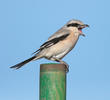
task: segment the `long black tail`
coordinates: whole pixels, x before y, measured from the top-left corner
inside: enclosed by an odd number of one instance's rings
[[[36,58],[36,56],[34,56],[22,62],[15,65],[9,68],[13,68],[18,69],[22,67],[24,65],[28,63]]]

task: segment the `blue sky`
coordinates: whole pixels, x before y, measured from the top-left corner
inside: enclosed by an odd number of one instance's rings
[[[40,47],[41,44],[47,40],[49,36],[55,32],[67,22],[71,19],[79,19],[85,23],[90,25],[90,27],[83,30],[87,37],[80,37],[80,38],[76,46],[63,60],[67,62],[70,66],[70,71],[67,75],[67,100],[110,100],[110,29],[110,4],[110,0],[53,0],[55,1],[49,0],[1,0],[0,3],[0,60],[1,58],[0,67],[0,100],[39,100],[39,65],[42,63],[52,62],[47,60],[43,59],[30,63],[26,65],[22,68],[18,70],[13,70],[9,68],[11,66],[17,63],[30,57],[33,52]]]

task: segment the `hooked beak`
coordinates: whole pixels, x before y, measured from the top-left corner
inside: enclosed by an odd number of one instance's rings
[[[83,34],[82,29],[90,26],[87,24],[83,24],[85,25],[79,25],[78,28],[81,34],[79,34],[85,37],[85,34]]]

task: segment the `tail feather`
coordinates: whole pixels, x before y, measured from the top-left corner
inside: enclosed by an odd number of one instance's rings
[[[18,69],[22,67],[24,65],[28,63],[36,58],[36,56],[34,56],[24,61],[22,61],[22,62],[15,65],[9,68],[13,68]]]

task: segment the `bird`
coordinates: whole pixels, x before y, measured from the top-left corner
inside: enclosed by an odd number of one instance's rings
[[[68,72],[69,70],[69,66],[66,62],[61,59],[70,52],[75,46],[79,38],[79,36],[85,36],[85,34],[83,34],[82,29],[90,26],[88,24],[84,24],[82,21],[75,19],[71,19],[73,20],[70,20],[62,27],[51,36],[50,36],[46,42],[41,45],[39,49],[32,53],[35,54],[30,58],[19,63],[15,65],[10,67],[11,68],[18,69],[22,67],[24,65],[32,61],[39,60],[37,59],[45,58],[49,60],[58,62],[65,65]]]

